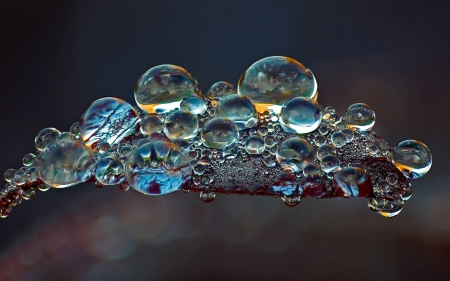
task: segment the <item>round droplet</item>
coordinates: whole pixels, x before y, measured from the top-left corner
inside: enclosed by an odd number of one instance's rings
[[[329,130],[329,128],[325,125],[323,125],[319,127],[319,132],[321,135],[325,135],[328,134]]]
[[[230,145],[238,139],[239,135],[238,129],[235,124],[231,121],[227,119],[221,118],[210,119],[205,125],[201,133],[201,138],[204,145],[211,148],[222,149]]]
[[[406,201],[410,199],[412,195],[412,186],[413,185],[409,184],[408,185],[406,188],[406,189],[402,195],[401,193],[401,198]]]
[[[343,193],[347,197],[354,197],[359,196],[360,189],[366,189],[367,186],[371,184],[369,178],[363,169],[355,167],[345,167],[335,175],[335,180],[337,184]]]
[[[320,160],[322,160],[325,156],[330,155],[336,155],[336,151],[334,147],[330,145],[323,145],[319,147],[317,151],[317,158]]]
[[[133,151],[125,166],[125,174],[127,182],[136,190],[148,195],[158,195],[165,194],[180,190],[184,187],[188,185],[191,179],[192,171],[189,157],[180,151],[176,145],[168,141],[162,141],[158,140],[144,144]]]
[[[194,138],[197,134],[198,130],[198,118],[191,113],[186,111],[174,110],[166,116],[164,123],[164,131],[167,137],[172,140],[179,140],[183,139],[186,140]]]
[[[289,207],[293,207],[298,205],[299,204],[301,200],[301,196],[284,196],[281,198],[285,205]]]
[[[391,201],[389,200],[383,200],[383,204],[379,212],[378,213],[384,217],[389,218],[391,218],[397,216],[402,210],[404,206],[404,200],[400,198]]]
[[[125,179],[123,166],[119,159],[114,157],[108,156],[106,157],[102,157],[98,162],[96,166],[95,177],[97,181],[104,185],[115,185],[121,183]]]
[[[36,148],[40,151],[42,151],[50,144],[57,140],[57,138],[61,133],[60,131],[54,128],[46,128],[42,130],[41,130],[35,138],[35,144]]]
[[[30,153],[26,154],[22,160],[23,165],[25,166],[29,166],[34,163],[35,159],[36,161],[36,156],[34,155],[35,154]]]
[[[327,140],[324,136],[320,135],[316,137],[315,136],[314,142],[316,145],[320,147],[321,146],[325,144],[326,144]]]
[[[212,202],[215,198],[216,197],[216,193],[209,191],[203,191],[200,193],[200,197],[203,202],[208,203]]]
[[[295,60],[287,57],[279,56],[274,56],[262,59],[256,62],[245,71],[240,78],[238,85],[238,90],[239,94],[248,98],[253,102],[258,112],[263,112],[267,110],[272,109],[275,113],[279,113],[283,104],[292,99],[298,97],[304,97],[317,101],[317,83],[311,71]]]
[[[336,172],[339,168],[339,160],[336,156],[332,155],[325,155],[327,156],[323,157],[320,164],[322,169],[325,173],[332,173]]]
[[[295,172],[301,171],[308,163],[313,163],[315,156],[315,150],[308,141],[302,138],[298,137],[293,137],[286,140],[282,143],[278,149],[276,157],[278,162],[283,168],[287,170],[291,170]]]
[[[265,136],[269,133],[268,128],[265,126],[260,126],[258,129],[258,133],[262,136],[264,137]]]
[[[322,114],[321,110],[313,103],[310,99],[302,97],[298,97],[291,100],[287,102],[282,106],[280,114],[280,124],[285,132],[290,132],[300,134],[305,134],[313,131],[318,128],[321,122]]]
[[[69,131],[75,136],[79,136],[80,133],[79,122],[76,122],[72,124]]]
[[[80,128],[80,132],[82,139],[91,150],[93,145],[100,141],[104,141],[112,145],[121,141],[122,139],[135,133],[139,119],[138,115],[131,105],[120,99],[112,97],[106,97],[97,100],[90,104],[88,108],[84,112],[81,117],[79,124]]]
[[[11,183],[17,185],[21,185],[25,183],[26,181],[26,176],[25,172],[20,169],[19,170],[18,169],[14,175],[13,180],[12,178]]]
[[[274,157],[271,156],[263,159],[263,163],[264,163],[266,167],[271,168],[275,167],[276,165],[276,161]]]
[[[268,136],[266,136],[265,141],[266,146],[270,148],[277,144],[277,142],[274,136],[270,135]]]
[[[63,144],[55,142],[48,146],[38,157],[36,162],[36,166],[39,171],[42,178],[45,183],[53,187],[61,188],[71,186],[88,180],[92,176],[92,172],[95,166],[94,159],[92,153],[82,142],[73,140],[74,141],[67,141]]]
[[[345,129],[346,129],[346,125],[344,123],[340,122],[336,124],[335,123],[335,127],[336,131],[341,131]]]
[[[206,95],[208,99],[217,101],[221,99],[223,97],[229,94],[233,94],[237,93],[233,85],[229,83],[224,81],[219,81],[221,82],[217,82],[211,86]]]
[[[252,136],[250,136],[246,141],[245,146],[245,150],[246,150],[248,154],[260,154],[264,151],[265,147],[265,145],[264,141],[261,137],[254,135]]]
[[[232,94],[224,97],[218,102],[217,112],[219,117],[225,118],[231,120],[237,126],[240,131],[244,129],[256,124],[252,121],[255,120],[255,108],[253,104],[246,97],[240,96],[236,94]]]
[[[423,143],[419,141],[415,140],[405,140],[398,144],[394,149],[394,163],[400,171],[402,171],[405,175],[414,179],[421,177],[427,173],[431,167],[432,163],[432,156],[430,151],[428,147]]]
[[[186,111],[191,112],[191,113],[196,115],[198,114],[202,114],[206,112],[207,108],[206,104],[204,100],[196,96],[190,96],[183,99],[180,105],[180,109]]]
[[[356,131],[362,132],[371,130],[375,123],[375,114],[373,110],[367,105],[363,103],[357,103],[352,105],[346,110],[344,119],[345,119],[346,126]]]
[[[374,145],[370,145],[367,149],[370,155],[374,156],[375,155],[379,152],[379,150],[378,146]]]
[[[154,67],[145,72],[138,80],[135,87],[134,94],[136,102],[141,109],[149,113],[156,113],[160,114],[167,113],[179,107],[183,98],[193,95],[199,96],[201,95],[199,85],[193,76],[184,69],[178,66],[166,64]]]
[[[347,142],[346,136],[341,132],[336,132],[332,135],[331,140],[331,141],[334,147],[339,148],[343,147]]]
[[[306,177],[311,177],[316,175],[320,175],[320,169],[316,166],[313,164],[308,164],[303,170],[303,175]]]
[[[161,121],[156,114],[150,114],[145,116],[141,119],[141,123],[140,132],[145,135],[148,136],[153,133],[155,132],[159,132],[163,129],[163,125]]]
[[[25,173],[27,183],[28,182],[35,182],[39,177],[39,172],[37,168],[33,166],[29,166],[28,168],[27,166],[27,171]]]
[[[99,141],[95,146],[95,151],[99,153],[100,154],[106,154],[111,147],[112,146],[108,143],[103,141]]]
[[[10,183],[13,178],[15,174],[18,171],[14,169],[9,169],[4,173],[4,177],[6,181],[6,182]]]
[[[344,129],[340,132],[345,135],[346,139],[347,144],[348,143],[351,142],[354,138],[354,134],[352,130],[348,129]]]

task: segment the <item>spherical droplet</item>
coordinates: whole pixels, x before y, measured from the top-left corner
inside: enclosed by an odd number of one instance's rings
[[[27,154],[23,157],[22,162],[24,166],[29,166],[34,163],[35,159],[36,161],[36,156],[34,154],[30,153]]]
[[[212,202],[215,198],[216,197],[216,193],[209,191],[203,191],[200,193],[200,197],[203,202],[208,203]]]
[[[97,100],[90,104],[82,115],[79,123],[80,129],[80,134],[87,147],[92,148],[93,145],[100,141],[104,141],[112,145],[121,141],[122,139],[135,133],[139,119],[138,115],[131,105],[120,99],[112,97],[106,97]]]
[[[339,160],[336,156],[332,155],[327,155],[321,159],[321,166],[322,170],[326,173],[332,173],[336,172],[339,168]]]
[[[134,94],[136,102],[140,108],[149,113],[156,113],[160,114],[167,113],[179,107],[183,98],[193,95],[199,96],[201,95],[199,85],[193,76],[184,69],[178,66],[166,64],[154,67],[145,72],[138,80],[135,87]]]
[[[370,145],[367,149],[370,155],[374,156],[375,155],[379,152],[379,150],[378,146],[377,146],[373,144],[374,145]]]
[[[224,81],[219,81],[221,82],[217,82],[211,86],[206,95],[207,98],[211,100],[215,100],[217,101],[221,99],[223,97],[229,94],[233,94],[237,93],[233,85],[229,83]]]
[[[369,178],[366,173],[362,169],[355,167],[345,167],[335,175],[335,180],[337,184],[343,193],[347,197],[354,197],[359,196],[360,189],[366,188],[366,186],[371,184]]]
[[[230,145],[238,139],[239,135],[238,129],[235,124],[231,121],[227,119],[221,118],[216,118],[210,120],[205,124],[201,133],[201,138],[204,145],[211,148],[222,149]]]
[[[344,129],[340,132],[345,135],[346,139],[347,144],[348,143],[351,142],[354,138],[354,134],[352,130],[348,129]]]
[[[115,157],[107,156],[101,158],[98,162],[96,166],[95,177],[97,181],[104,185],[115,185],[121,183],[125,179],[123,166],[119,159]]]
[[[423,143],[419,141],[415,140],[405,140],[398,144],[394,149],[394,163],[400,171],[402,171],[405,175],[414,179],[421,177],[427,173],[431,167],[432,163],[432,156],[430,151],[428,147]]]
[[[148,195],[158,195],[170,193],[181,189],[189,183],[192,174],[192,170],[189,157],[180,151],[176,145],[168,141],[157,140],[145,144],[135,149],[129,158],[125,166],[125,174],[127,182],[136,190]]]
[[[150,114],[145,116],[141,119],[141,123],[140,132],[145,135],[148,136],[155,132],[160,132],[163,128],[163,124],[156,114]]]
[[[321,146],[325,144],[326,144],[327,140],[324,136],[320,135],[316,137],[315,136],[314,142],[316,145],[320,147]]]
[[[301,196],[282,196],[281,198],[285,205],[289,207],[293,207],[298,205],[299,204],[301,200]]]
[[[247,69],[240,78],[238,85],[238,90],[239,94],[249,98],[255,106],[258,112],[263,112],[267,110],[272,109],[275,113],[279,113],[283,104],[292,99],[298,97],[304,97],[317,101],[317,83],[311,71],[295,60],[287,57],[279,56],[275,56],[262,59],[256,62]]]
[[[239,130],[244,130],[242,129],[249,128],[256,123],[253,121],[256,120],[255,115],[255,108],[253,104],[245,97],[241,96],[237,94],[232,94],[224,97],[218,102],[217,113],[219,117],[228,119],[232,121],[237,126]]]
[[[312,164],[308,164],[303,170],[303,175],[306,177],[311,177],[316,175],[320,175],[320,170],[316,165]]]
[[[347,142],[346,136],[341,132],[336,132],[332,134],[331,141],[334,147],[339,148],[343,147]]]
[[[6,181],[6,182],[10,183],[13,178],[17,170],[13,169],[9,169],[4,173],[4,177]]]
[[[253,135],[254,136],[250,136],[246,141],[245,146],[245,150],[246,150],[248,154],[260,154],[264,151],[265,147],[265,144],[263,139],[259,136]]]
[[[290,132],[300,134],[305,134],[313,131],[318,128],[321,122],[322,114],[321,110],[309,99],[303,97],[299,97],[291,100],[287,102],[282,106],[280,114],[280,124],[285,132]]]
[[[375,114],[373,110],[367,105],[363,103],[357,103],[352,105],[346,110],[344,119],[345,119],[346,126],[356,131],[362,132],[371,130],[375,123]]]
[[[298,137],[292,137],[282,142],[278,150],[276,155],[278,163],[285,169],[291,170],[295,172],[301,171],[308,163],[313,163],[315,156],[315,150],[308,141],[302,138]]]
[[[180,108],[182,110],[190,112],[193,114],[197,115],[198,114],[202,114],[206,112],[207,108],[206,104],[204,100],[196,96],[189,96],[187,97],[186,97],[181,101]]]
[[[35,138],[35,144],[36,148],[40,151],[42,151],[50,144],[57,140],[57,138],[61,133],[60,131],[54,128],[46,128],[42,130],[41,130]]]
[[[164,122],[164,131],[168,138],[172,140],[178,140],[185,139],[185,140],[194,138],[197,134],[198,130],[198,120],[196,116],[189,112],[185,111],[178,110],[174,110],[167,115]]]
[[[323,145],[319,147],[317,151],[317,158],[320,160],[322,160],[325,156],[330,155],[336,155],[336,151],[334,147],[330,145]]]
[[[404,200],[400,198],[399,199],[391,200],[383,200],[383,204],[379,212],[378,213],[384,217],[389,218],[391,218],[397,216],[402,210],[404,206]]]

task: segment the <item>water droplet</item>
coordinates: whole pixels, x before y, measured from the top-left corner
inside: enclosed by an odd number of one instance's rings
[[[216,197],[216,193],[209,191],[203,191],[200,193],[200,197],[203,202],[208,203],[212,202],[215,198]]]
[[[190,96],[183,99],[180,105],[180,109],[186,111],[191,112],[191,113],[196,115],[198,114],[202,114],[206,112],[207,108],[205,101],[202,99],[196,96]]]
[[[233,94],[237,93],[233,85],[229,83],[224,81],[219,81],[221,82],[217,82],[211,86],[206,95],[208,99],[217,101],[221,99],[223,97],[229,94]]]
[[[83,113],[79,123],[81,136],[87,147],[92,148],[93,144],[102,141],[106,142],[112,145],[121,141],[122,139],[135,133],[139,118],[136,112],[131,105],[121,99],[110,97],[106,97],[97,100],[90,104],[88,108]]]
[[[283,104],[295,97],[305,97],[313,100],[317,100],[317,83],[311,71],[295,60],[287,57],[277,56],[262,59],[256,62],[247,69],[242,75],[239,81],[238,90],[239,94],[244,96],[250,99],[256,107],[258,112],[263,112],[267,110],[272,109],[275,113],[279,113]]]
[[[368,149],[369,154],[373,156],[377,154],[379,151],[379,150],[378,146],[374,145],[370,145],[367,149]]]
[[[216,118],[208,121],[203,128],[201,135],[202,141],[204,145],[211,148],[222,149],[230,145],[238,139],[239,135],[238,129],[235,124],[231,121],[227,119],[221,118]]]
[[[250,137],[249,137],[246,142],[245,145],[245,150],[246,150],[248,154],[260,154],[264,151],[265,147],[265,145],[264,141],[261,137],[254,135]]]
[[[159,132],[163,129],[163,125],[161,121],[158,117],[159,116],[152,114],[150,114],[145,116],[141,119],[141,123],[140,132],[145,135],[148,136],[155,132]]]
[[[29,166],[26,171],[25,174],[27,183],[28,182],[35,182],[39,177],[39,172],[37,168],[33,166]]]
[[[287,102],[282,106],[280,114],[280,124],[285,132],[290,132],[300,134],[305,134],[313,131],[318,128],[321,122],[322,113],[318,107],[310,99],[299,97],[291,100]]]
[[[122,181],[119,186],[119,188],[123,191],[128,191],[130,187],[131,187],[127,181]]]
[[[167,113],[179,107],[181,102],[184,98],[192,95],[201,96],[199,85],[193,76],[184,69],[178,66],[166,64],[154,67],[145,72],[138,80],[136,84],[134,94],[136,102],[141,109],[149,113],[156,113],[160,114]]]
[[[427,146],[423,143],[419,141],[415,140],[405,140],[398,144],[394,149],[394,163],[400,171],[402,171],[405,175],[414,179],[421,177],[427,173],[431,167],[432,163],[432,158],[431,153]]]
[[[352,105],[346,110],[345,115],[345,120],[347,127],[356,131],[362,132],[371,130],[375,123],[375,114],[373,110],[367,105],[363,103],[357,103]]]
[[[335,123],[335,127],[336,131],[341,131],[345,129],[346,129],[346,125],[344,123],[340,122],[336,124]]]
[[[287,196],[289,196],[293,194],[296,190],[297,189],[296,178],[292,173],[288,172],[283,172],[276,176],[274,183],[273,184],[273,189],[275,193],[281,194]]]
[[[320,175],[320,169],[316,166],[313,164],[307,164],[303,170],[303,175],[306,177],[311,177],[316,175]]]
[[[349,143],[354,139],[354,134],[352,130],[348,129],[344,129],[340,132],[345,135],[346,139],[346,142]]]
[[[258,133],[262,136],[264,137],[265,136],[269,133],[268,128],[265,126],[260,126],[258,129]]]
[[[49,190],[52,187],[47,184],[43,182],[41,182],[37,187],[40,191],[44,192]]]
[[[404,200],[400,198],[391,201],[389,200],[382,200],[383,203],[378,213],[384,217],[389,218],[395,217],[396,216],[402,211],[404,204]]]
[[[346,136],[341,132],[336,132],[332,135],[331,140],[331,141],[334,147],[339,148],[343,147],[347,142]]]
[[[313,162],[315,157],[315,153],[314,149],[308,141],[302,138],[298,137],[293,137],[284,141],[281,144],[277,152],[277,160],[284,169],[288,169],[297,172],[302,170],[308,164]]]
[[[314,142],[317,146],[321,146],[325,144],[326,144],[327,140],[324,136],[320,135],[314,138]]]
[[[255,108],[253,104],[246,97],[240,96],[237,94],[232,94],[224,97],[218,102],[217,112],[219,117],[225,118],[230,120],[235,123],[239,130],[242,130],[246,128],[250,128],[250,126],[255,125],[255,119],[258,120],[255,117]]]
[[[325,156],[330,155],[336,155],[336,151],[334,147],[330,145],[323,145],[319,147],[317,151],[317,158],[320,160],[322,160]]]
[[[16,170],[14,169],[9,169],[4,173],[4,177],[6,181],[6,182],[10,183],[13,178],[16,172]]]
[[[198,175],[203,175],[206,170],[205,166],[201,164],[196,164],[193,168],[194,173]]]
[[[325,125],[323,125],[319,127],[319,132],[321,135],[325,135],[328,134],[329,130],[329,128]]]
[[[189,183],[192,174],[192,170],[189,157],[180,151],[176,145],[168,141],[163,141],[160,140],[147,143],[135,149],[125,165],[125,175],[128,182],[134,189],[148,195],[154,195],[165,194],[180,190]]]
[[[263,158],[263,163],[267,166],[265,167],[272,168],[276,166],[276,162],[274,158],[275,157],[269,156],[271,157]]]
[[[75,136],[79,136],[80,134],[79,122],[76,122],[72,124],[69,131],[71,131],[69,132]]]
[[[35,138],[35,144],[36,148],[40,151],[42,151],[50,144],[57,140],[57,138],[61,133],[60,131],[54,128],[46,128],[42,130],[41,130]]]
[[[21,195],[22,199],[27,200],[29,200],[35,197],[35,189],[33,188],[25,190],[24,190],[22,194]]]
[[[339,160],[336,156],[332,155],[327,155],[321,159],[321,166],[322,170],[326,173],[332,173],[336,172],[339,168]]]
[[[335,174],[335,180],[340,189],[343,191],[344,196],[348,197],[352,197],[359,196],[360,192],[360,189],[367,189],[369,185],[371,185],[369,178],[363,169],[355,167],[347,167]]]
[[[27,154],[23,157],[22,162],[24,166],[28,166],[32,165],[35,161],[36,160],[36,156],[34,154],[30,153]]]
[[[293,207],[298,205],[299,204],[301,200],[301,196],[282,196],[281,198],[285,205],[289,207]]]
[[[412,186],[413,185],[409,184],[408,185],[406,188],[406,189],[402,195],[401,193],[401,198],[406,201],[410,199],[412,195]]]
[[[98,162],[96,166],[95,177],[97,181],[104,185],[114,185],[118,184],[123,181],[125,177],[124,174],[124,169],[121,162],[115,157],[108,156],[106,157],[102,157]]]
[[[198,118],[191,113],[186,111],[174,110],[167,115],[164,122],[164,131],[167,137],[172,140],[179,140],[184,139],[186,140],[194,138],[197,134],[198,130]]]
[[[20,169],[19,170],[18,169],[14,175],[13,179],[11,180],[11,184],[19,185],[23,185],[25,183],[26,179],[26,177],[25,172]]]
[[[105,154],[110,150],[111,146],[110,144],[104,141],[99,141],[95,146],[95,151],[99,153],[100,154]]]
[[[132,147],[128,145],[124,145],[120,146],[118,150],[120,158],[121,157],[127,157],[131,154],[132,150]]]
[[[204,185],[208,185],[212,183],[214,180],[214,179],[211,175],[207,174],[204,174],[202,177],[202,182]]]
[[[265,141],[266,146],[270,148],[277,144],[277,142],[274,136],[272,135],[268,135],[270,136],[266,136]]]

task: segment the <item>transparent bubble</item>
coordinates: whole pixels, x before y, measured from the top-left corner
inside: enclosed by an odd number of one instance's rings
[[[246,150],[248,154],[260,154],[264,151],[265,147],[265,145],[264,141],[261,137],[254,135],[250,137],[249,137],[246,142],[245,145],[245,150]]]
[[[404,206],[404,200],[400,198],[390,201],[392,200],[382,200],[383,203],[381,208],[379,212],[378,213],[384,217],[389,218],[391,218],[397,216],[402,210]]]
[[[36,162],[36,166],[40,173],[41,177],[45,183],[53,187],[60,188],[71,186],[88,180],[91,176],[95,165],[92,153],[84,144],[79,141],[71,140],[73,141],[67,141],[63,144],[59,142],[55,142],[49,145],[38,157]]]
[[[96,145],[95,148],[97,153],[98,152],[100,154],[104,154],[108,152],[108,151],[111,147],[112,146],[108,143],[103,141],[99,141]]]
[[[204,165],[200,164],[196,164],[193,168],[194,173],[198,175],[203,175],[206,170],[206,167]]]
[[[265,141],[266,146],[270,148],[277,144],[277,142],[274,136],[272,135],[268,135],[270,136],[266,136]]]
[[[363,169],[355,167],[347,167],[335,174],[335,180],[340,189],[341,189],[346,197],[354,197],[359,196],[359,189],[371,184],[369,178]]]
[[[228,119],[235,123],[239,130],[242,130],[246,128],[250,128],[251,126],[255,125],[255,108],[253,104],[246,97],[240,96],[236,94],[232,94],[224,97],[218,102],[217,113],[219,117]]]
[[[327,155],[321,159],[321,165],[320,163],[322,170],[326,173],[332,173],[336,172],[339,168],[339,160],[336,156],[332,155]]]
[[[27,154],[23,157],[22,162],[24,166],[29,166],[34,163],[35,159],[36,161],[36,156],[34,154],[30,153]]]
[[[317,158],[320,160],[322,160],[325,156],[330,155],[336,155],[336,151],[334,147],[330,145],[323,145],[319,147],[317,151]]]
[[[271,156],[263,159],[263,163],[264,163],[266,167],[271,168],[275,167],[276,165],[276,161],[274,157]]]
[[[200,197],[203,202],[208,203],[212,202],[215,198],[216,197],[216,193],[209,191],[203,191],[200,193]]]
[[[198,120],[196,116],[189,112],[185,111],[178,110],[174,110],[167,115],[164,122],[164,131],[167,137],[172,140],[179,140],[184,139],[186,140],[194,138],[197,134],[198,130]]]
[[[256,62],[245,71],[240,78],[238,85],[238,90],[239,94],[248,98],[252,101],[258,112],[263,112],[267,110],[272,109],[275,113],[279,113],[283,104],[292,99],[298,97],[305,97],[317,101],[317,83],[311,71],[295,60],[287,57],[279,56],[275,56],[262,59]]]
[[[280,124],[285,132],[290,132],[300,134],[305,134],[313,131],[318,128],[321,122],[322,113],[318,107],[310,99],[299,97],[291,100],[287,102],[282,106],[280,114]]]
[[[184,69],[178,66],[166,64],[154,67],[145,72],[138,80],[135,87],[134,94],[136,102],[141,109],[149,113],[156,113],[160,114],[167,113],[179,107],[181,102],[184,98],[192,95],[201,96],[199,85],[193,76]]]
[[[345,119],[346,126],[356,131],[362,132],[371,130],[375,123],[375,114],[373,110],[367,105],[363,103],[357,103],[352,105],[346,110],[344,119]]]
[[[106,157],[102,157],[98,162],[96,166],[95,177],[97,181],[104,185],[115,185],[121,183],[125,179],[123,166],[119,159],[115,157],[108,156]]]
[[[19,185],[23,185],[26,181],[26,175],[24,171],[20,169],[19,170],[18,169],[14,175],[13,179],[11,181],[12,184]]]
[[[97,100],[90,104],[89,106],[82,115],[79,123],[81,136],[87,147],[92,148],[93,145],[100,141],[104,141],[112,145],[121,141],[122,139],[135,133],[139,119],[138,115],[131,105],[120,99],[112,97],[106,97]]]
[[[346,136],[341,132],[336,132],[332,135],[331,140],[331,141],[334,147],[339,148],[343,147],[347,142]]]
[[[278,150],[276,155],[278,163],[285,169],[291,170],[295,172],[301,171],[308,164],[313,162],[315,158],[315,150],[308,141],[302,138],[298,137],[292,137],[282,142]]]
[[[411,184],[407,184],[409,185],[407,186],[405,191],[404,192],[401,196],[402,199],[405,200],[405,201],[410,199],[412,195],[412,186]]]
[[[35,144],[36,148],[40,151],[42,151],[50,144],[57,140],[57,138],[61,133],[60,131],[54,128],[46,128],[42,130],[41,130],[35,138]]]
[[[340,122],[336,124],[335,123],[335,127],[336,131],[341,131],[345,129],[346,129],[346,127],[344,123]]]
[[[301,196],[284,196],[280,198],[282,199],[282,200],[286,206],[291,207],[297,206],[300,202],[301,200]]]
[[[14,176],[14,175],[16,172],[16,170],[14,169],[9,169],[4,173],[4,177],[6,181],[6,182],[10,183]]]
[[[202,114],[206,112],[207,108],[206,104],[204,100],[196,96],[190,96],[185,98],[181,101],[180,108],[182,110],[190,112],[193,114],[197,115],[198,114]]]
[[[316,166],[313,164],[307,164],[303,170],[303,175],[306,177],[311,177],[316,175],[320,175],[320,169]]]
[[[35,182],[39,177],[39,172],[37,168],[33,166],[29,166],[26,171],[25,174],[27,183],[28,182]]]
[[[319,132],[321,135],[325,135],[328,134],[329,130],[329,129],[326,125],[322,125],[321,127],[320,125]]]
[[[145,144],[135,149],[125,165],[125,175],[128,182],[134,189],[148,195],[156,195],[165,194],[180,190],[191,181],[192,170],[189,157],[180,151],[176,145],[168,141],[157,140]]]
[[[327,140],[324,136],[320,135],[316,137],[315,136],[314,142],[317,146],[321,146],[325,144],[326,144]]]
[[[354,134],[352,130],[348,129],[344,129],[340,132],[345,135],[346,139],[347,144],[348,143],[352,141],[353,141],[354,138]]]
[[[379,150],[378,146],[374,145],[370,145],[367,149],[368,149],[369,154],[373,156],[377,154],[379,151]]]
[[[145,135],[148,136],[155,132],[160,132],[163,128],[163,124],[156,114],[150,114],[145,116],[141,119],[141,123],[140,132]]]
[[[235,124],[231,121],[227,119],[221,118],[210,119],[205,125],[201,133],[201,138],[204,145],[211,148],[222,149],[230,145],[238,139],[239,135],[238,129]]]
[[[264,137],[265,136],[269,133],[268,128],[265,126],[260,126],[258,129],[258,133],[262,136]]]
[[[215,100],[217,101],[221,99],[223,97],[229,94],[233,94],[237,93],[233,85],[229,83],[224,81],[219,81],[221,82],[217,82],[211,86],[206,95],[207,98],[211,100]]]
[[[405,175],[414,179],[421,177],[427,173],[431,167],[432,163],[432,156],[430,151],[428,147],[423,143],[419,141],[415,140],[406,140],[399,143],[394,149],[394,163],[400,171],[402,171]]]

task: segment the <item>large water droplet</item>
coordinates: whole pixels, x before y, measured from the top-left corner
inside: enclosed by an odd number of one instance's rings
[[[113,145],[128,136],[135,133],[139,119],[138,115],[131,105],[120,99],[112,97],[106,97],[97,100],[90,104],[88,108],[84,112],[81,117],[79,124],[80,128],[80,132],[82,139],[91,150],[93,145],[100,141],[103,141]]]
[[[356,131],[361,131],[359,132],[367,131],[371,130],[375,123],[375,114],[373,110],[367,105],[363,103],[357,103],[352,105],[346,110],[344,119],[345,119],[346,126]]]
[[[255,108],[253,104],[245,97],[240,96],[236,94],[232,94],[221,98],[221,99],[218,103],[217,112],[218,116],[224,118],[228,119],[235,123],[239,130],[247,128],[255,124],[257,122],[251,122],[252,120],[256,120],[255,115]]]
[[[245,150],[246,150],[248,154],[260,154],[264,151],[265,147],[265,145],[264,141],[261,137],[253,135],[254,136],[250,136],[246,141],[245,146]]]
[[[230,145],[238,139],[239,133],[237,128],[235,124],[231,121],[227,119],[221,118],[216,118],[210,120],[205,124],[201,133],[201,138],[204,145],[211,148],[222,149]]]
[[[211,86],[206,95],[207,98],[211,100],[215,100],[217,101],[221,99],[223,97],[229,94],[233,94],[237,93],[233,85],[229,83],[224,81],[219,81],[221,82],[217,82]]]
[[[189,112],[185,111],[178,110],[174,110],[166,116],[164,123],[164,131],[168,138],[172,140],[178,140],[185,139],[185,140],[194,138],[197,134],[198,130],[198,120],[196,116]]]
[[[50,144],[54,142],[61,133],[60,131],[54,128],[46,128],[42,130],[41,130],[35,138],[35,144],[36,148],[40,151],[42,151]]]
[[[287,57],[279,56],[275,56],[262,59],[256,62],[245,71],[240,78],[238,85],[238,90],[239,94],[248,97],[254,104],[258,112],[263,112],[271,109],[277,114],[281,111],[281,106],[288,101],[296,97],[304,97],[317,100],[317,83],[311,71],[295,60]]]
[[[180,109],[186,111],[191,112],[191,113],[196,115],[198,114],[202,114],[206,112],[207,108],[206,104],[204,100],[196,96],[190,96],[183,99],[180,105]]]
[[[301,171],[308,164],[313,162],[315,158],[315,150],[308,141],[302,138],[298,137],[293,137],[286,140],[282,143],[278,149],[276,157],[281,166],[285,169],[291,170],[295,172]]]
[[[201,94],[198,84],[194,77],[184,69],[178,66],[166,64],[154,67],[143,74],[138,80],[136,84],[134,94],[136,102],[140,108],[149,113],[158,113],[160,114],[169,112],[176,108],[179,108],[183,98],[193,95],[200,96]]]
[[[394,163],[400,171],[402,171],[405,175],[414,179],[421,177],[427,173],[431,167],[432,163],[432,158],[431,153],[428,147],[423,143],[419,141],[415,140],[405,140],[398,144],[394,149]]]
[[[318,128],[321,122],[322,116],[321,110],[309,99],[301,97],[292,99],[283,105],[280,114],[280,124],[285,132],[291,132],[299,134],[305,134],[313,131]]]

